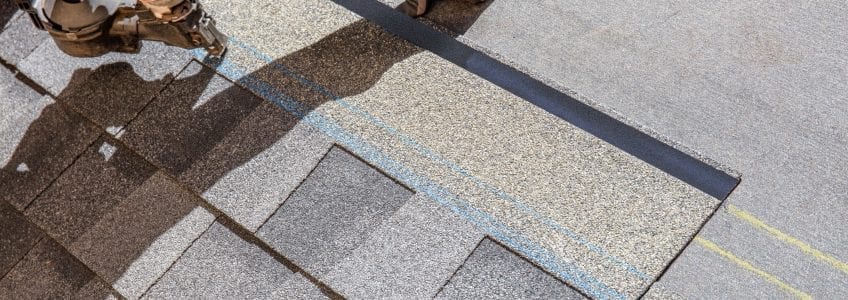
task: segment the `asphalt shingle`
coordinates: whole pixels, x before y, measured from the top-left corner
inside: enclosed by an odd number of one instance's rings
[[[179,175],[216,146],[219,142],[259,105],[263,101],[246,90],[236,87],[230,82],[217,75],[211,70],[193,61],[152,103],[141,112],[137,119],[128,126],[121,139],[152,163],[174,175]]]
[[[848,211],[845,207],[848,167],[848,103],[844,101],[848,83],[848,26],[848,6],[843,2],[787,2],[727,1],[721,4],[693,1],[618,2],[600,1],[494,2],[464,38],[496,54],[580,94],[705,155],[722,162],[744,175],[743,181],[726,201],[743,208],[770,226],[840,260],[848,260],[848,238],[844,226]],[[745,224],[712,234],[708,237],[725,246],[736,245],[734,252],[760,254],[743,257],[759,264],[768,272],[817,297],[836,298],[848,294],[847,277],[834,277],[834,268],[811,263],[811,258],[791,244],[776,244],[742,228],[753,226]],[[749,271],[729,264],[715,264],[715,257],[695,258],[705,251],[695,250],[684,260],[678,259],[670,271],[683,275],[663,278],[667,287],[678,287],[684,296],[712,294],[719,298],[733,298],[742,295],[769,297],[776,293],[769,284],[751,285]],[[777,256],[790,263],[763,263],[774,245]],[[552,36],[568,43],[549,43]]]
[[[0,201],[0,274],[5,274],[14,267],[14,266],[43,236],[42,232],[33,224],[26,220],[24,216],[9,204],[4,201]]]
[[[218,144],[180,176],[181,180],[226,214],[249,230],[254,231],[268,219],[306,177],[333,145],[333,141],[328,137],[313,127],[303,123],[270,102],[263,102]]]
[[[334,147],[318,165],[312,173],[268,221],[259,230],[257,235],[282,254],[309,273],[320,278],[328,274],[339,261],[351,254],[354,250],[365,242],[371,232],[376,229],[397,210],[412,196],[412,192],[345,151]]]
[[[191,58],[190,54],[185,50],[153,42],[144,44],[139,54],[122,54],[114,53],[94,58],[71,58],[60,51],[51,39],[40,44],[33,52],[19,63],[18,69],[66,104],[104,128],[119,128],[124,126],[175,76],[187,65]]]
[[[111,290],[105,287],[101,280],[91,271],[51,238],[44,238],[0,281],[0,298],[9,299],[61,299],[80,298],[85,296],[89,299],[104,299],[112,294]]]
[[[436,298],[441,299],[465,299],[474,298],[497,299],[585,299],[583,296],[552,276],[546,273],[531,263],[491,240],[485,239],[444,287]]]
[[[0,2],[0,32],[8,26],[8,24],[15,16],[17,9],[16,5],[10,1]]]
[[[272,299],[278,297],[286,288],[288,280],[294,277],[294,273],[259,247],[244,240],[221,224],[216,222],[190,247],[174,265],[146,294],[144,298],[154,299],[175,298],[231,298]]]
[[[12,73],[0,67],[0,137],[3,141],[0,148],[0,200],[5,200],[22,211],[53,180],[98,136],[97,127],[74,112],[64,109],[49,97],[40,95],[14,78]]]
[[[432,298],[471,253],[483,238],[483,232],[457,215],[422,194],[417,194],[409,200],[393,215],[377,229],[373,231],[370,238],[348,256],[341,261],[325,280],[330,287],[347,298],[355,299],[376,298],[415,299]]]
[[[101,216],[99,221],[88,229],[84,235],[74,241],[68,250],[99,275],[113,284],[114,288],[127,298],[137,298],[154,283],[179,256],[211,225],[215,218],[212,214],[199,207],[200,199],[181,187],[161,172],[157,172],[137,188],[110,211]]]
[[[207,8],[231,21],[247,11],[274,21],[277,14],[298,16],[267,25],[276,30],[256,30],[234,21],[226,25],[237,40],[221,74],[246,82],[246,87],[287,107],[305,105],[311,114],[302,121],[319,128],[344,147],[419,192],[424,193],[463,212],[466,217],[486,226],[486,232],[558,276],[578,280],[571,284],[599,297],[634,297],[640,294],[684,245],[720,202],[678,179],[456,65],[435,54],[427,52],[365,20],[350,19],[350,11],[321,1],[301,0],[262,1],[262,11],[256,11],[256,2],[209,0]],[[331,100],[319,105],[266,87],[279,87],[286,77],[297,76]],[[308,47],[299,48],[272,42],[284,38],[310,42]],[[299,9],[321,4],[320,13]],[[472,55],[464,62],[475,65],[480,57]],[[304,32],[291,32],[292,25]]]
[[[60,243],[68,247],[95,225],[107,214],[120,204],[123,200],[154,174],[155,169],[120,143],[106,136],[100,138],[43,193],[32,204],[25,212],[26,215]]]
[[[6,24],[4,29],[0,30],[0,58],[10,65],[16,65],[40,45],[49,39],[47,32],[39,30],[35,27],[30,18],[25,14],[18,12],[12,16]],[[0,11],[0,25],[3,24],[3,16],[4,12]],[[12,1],[5,1],[10,3]]]

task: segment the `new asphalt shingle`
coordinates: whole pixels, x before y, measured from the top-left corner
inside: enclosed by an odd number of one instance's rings
[[[31,223],[18,211],[12,206],[4,201],[0,201],[0,274],[6,274],[17,264],[44,235],[35,225]]]
[[[370,238],[340,262],[324,281],[339,294],[351,299],[379,298],[414,299],[432,298],[471,253],[484,236],[482,231],[433,200],[421,194],[416,194],[378,228],[372,231]]]
[[[138,298],[147,290],[214,221],[214,216],[199,206],[201,200],[169,178],[162,172],[157,172],[138,187],[110,211],[103,214],[97,223],[88,229],[86,233],[72,243],[68,250],[90,268],[106,280],[113,283],[115,289],[127,298]]]
[[[18,64],[18,69],[66,104],[104,128],[121,128],[130,120],[185,67],[191,57],[187,51],[153,42],[144,44],[140,53],[135,55],[114,53],[94,58],[72,58],[61,52],[52,40],[46,40],[28,56]]]
[[[244,240],[221,224],[216,222],[192,245],[157,283],[145,295],[145,299],[180,298],[252,298],[273,299],[287,296],[287,282],[295,276],[293,272],[259,247]]]
[[[155,165],[178,176],[217,145],[245,118],[263,101],[249,92],[234,85],[196,62],[192,62],[147,108],[129,125],[121,139]]]
[[[330,273],[338,263],[350,255],[359,247],[367,242],[368,236],[396,211],[412,196],[412,192],[344,150],[334,147],[318,165],[312,173],[278,210],[257,232],[257,236],[307,272],[321,279]]]
[[[456,273],[437,295],[435,299],[465,299],[474,298],[497,299],[585,299],[584,297],[563,283],[531,263],[489,239],[484,239]]]
[[[243,120],[216,146],[205,155],[188,170],[181,175],[180,179],[204,197],[209,202],[251,231],[255,231],[269,218],[316,166],[333,145],[333,141],[312,126],[302,123],[280,108],[270,103],[265,102]]]
[[[237,40],[220,71],[222,75],[239,80],[240,84],[285,108],[309,114],[302,120],[336,140],[339,144],[410,187],[444,203],[474,222],[483,224],[487,232],[563,278],[586,279],[578,284],[600,296],[637,296],[658,275],[720,202],[710,196],[436,55],[424,51],[367,21],[351,17],[348,10],[322,1],[282,1],[254,2],[209,0],[206,6],[213,14],[221,16],[222,27]],[[238,22],[248,11],[273,21],[276,14],[294,16],[283,22],[271,22],[261,31]],[[323,102],[288,91],[292,77],[326,97]],[[310,45],[301,48],[270,42],[286,38]],[[304,11],[298,7],[318,5],[317,11]],[[303,28],[302,32],[292,32],[291,28]],[[466,63],[475,63],[474,55]]]
[[[40,95],[14,78],[13,74],[5,69],[0,68],[0,137],[3,141],[0,147],[0,199],[12,204],[22,211],[53,180],[98,136],[97,127],[74,112],[66,110],[49,97]]]
[[[4,277],[0,281],[0,298],[11,299],[68,299],[72,298],[103,299],[114,295],[107,285],[82,263],[75,258],[56,242],[49,238],[44,238]]]
[[[156,169],[113,138],[105,136],[100,138],[94,143],[43,193],[26,209],[25,215],[65,247],[69,247],[76,241],[97,225],[99,221],[121,204],[130,195],[154,174]]]
[[[0,58],[8,64],[15,65],[26,57],[40,45],[49,39],[48,33],[37,29],[28,16],[19,12],[10,17],[7,24],[0,26],[4,27],[0,32]],[[2,15],[6,12],[0,11],[0,24],[4,24]],[[10,3],[13,1],[5,1]]]

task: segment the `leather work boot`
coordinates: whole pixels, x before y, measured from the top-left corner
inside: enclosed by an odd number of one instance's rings
[[[426,13],[428,4],[428,0],[406,0],[401,6],[401,10],[409,16],[412,17],[418,17]]]

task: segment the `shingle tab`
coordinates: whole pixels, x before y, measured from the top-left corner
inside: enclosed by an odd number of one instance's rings
[[[52,40],[46,40],[19,64],[18,69],[66,104],[104,128],[124,126],[130,120],[174,77],[187,65],[191,58],[190,54],[182,49],[166,46],[160,43],[144,43],[140,54],[125,54],[113,53],[94,58],[72,58],[61,52]]]
[[[32,204],[24,213],[60,243],[67,247],[82,236],[154,174],[154,168],[120,143],[106,136],[99,139],[42,194]]]
[[[584,297],[560,281],[540,269],[528,261],[516,255],[502,246],[486,238],[450,280],[436,298],[441,299],[467,299],[471,298],[494,299],[585,299]]]
[[[147,107],[139,115],[128,127],[121,139],[152,163],[174,175],[179,175],[216,146],[231,131],[263,101],[245,90],[235,86],[230,82],[217,75],[211,70],[193,62]]]
[[[41,232],[35,225],[30,223],[22,214],[9,204],[4,201],[0,201],[0,274],[5,274],[14,267],[14,265],[44,236]]]
[[[2,165],[0,173],[0,199],[7,201],[22,210],[62,172],[81,153],[98,137],[97,127],[77,114],[63,108],[47,96],[34,98],[0,99],[0,108],[4,113],[0,118],[0,136],[4,142],[0,149],[0,157]],[[13,94],[3,94],[2,98]]]
[[[234,298],[271,299],[284,294],[288,280],[294,277],[294,273],[257,246],[242,239],[223,225],[216,222],[188,249],[176,263],[143,298],[153,299],[172,298]]]
[[[393,214],[412,195],[410,191],[340,148],[333,148],[305,181],[267,222],[258,231],[258,236],[307,272],[320,278],[332,270],[336,263],[347,256],[366,241],[368,235]]]
[[[328,137],[313,127],[301,122],[275,105],[264,101],[215,147],[193,164],[191,168],[180,176],[181,180],[230,217],[251,231],[256,231],[277,209],[309,174],[333,145],[333,141]]]
[[[416,194],[388,220],[372,233],[370,238],[350,255],[341,261],[325,280],[331,288],[348,298],[356,299],[375,298],[415,299],[432,298],[471,253],[483,237],[483,232],[468,222],[424,195]]]
[[[0,27],[4,27],[0,32],[0,58],[9,64],[16,65],[40,45],[49,39],[48,33],[37,29],[27,15],[19,12],[13,15],[4,26],[3,18],[4,12],[0,8]],[[5,1],[10,4],[13,1]]]
[[[90,294],[96,290],[101,297],[108,290],[93,288],[89,284],[98,280],[94,273],[87,268],[51,238],[45,238],[35,246],[19,264],[0,280],[0,298],[9,299],[62,299],[79,298],[78,293]]]
[[[199,206],[200,200],[161,172],[157,172],[111,210],[103,215],[98,222],[89,229],[69,247],[69,251],[106,280],[113,282],[115,289],[128,298],[139,298],[192,243],[196,239],[211,225],[216,217]]]

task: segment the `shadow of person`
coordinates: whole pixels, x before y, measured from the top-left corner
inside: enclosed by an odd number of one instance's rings
[[[25,162],[42,161],[30,168],[53,168],[59,178],[49,186],[30,186],[41,190],[48,188],[38,199],[21,199],[16,206],[54,237],[95,272],[114,284],[159,238],[199,204],[174,207],[166,204],[174,200],[166,197],[163,205],[125,203],[144,199],[131,195],[149,193],[145,189],[156,190],[163,180],[158,169],[178,179],[195,193],[202,195],[224,176],[254,159],[289,133],[301,121],[288,112],[219,76],[212,70],[193,61],[177,78],[146,81],[132,71],[132,65],[121,63],[105,65],[89,71],[85,79],[75,80],[57,98],[62,104],[49,104],[30,126],[0,174],[4,187],[18,181],[26,189],[15,166]],[[360,20],[340,29],[307,47],[275,60],[248,75],[292,96],[310,110],[335,99],[356,95],[368,90],[394,65],[423,50],[367,21]],[[438,1],[425,17],[458,35],[466,31],[489,4],[470,1]],[[76,160],[56,155],[57,147],[66,147],[64,141],[83,137],[61,128],[70,128],[65,105],[69,106],[101,127],[116,129],[108,134],[85,135],[89,148]],[[284,71],[281,66],[326,89],[327,93],[320,92]],[[53,167],[63,159],[75,162],[66,169]],[[129,235],[133,238],[115,239],[117,234]],[[159,89],[164,80],[169,82],[164,90]],[[156,95],[150,102],[144,96]],[[136,224],[119,220],[137,220]],[[122,155],[105,155],[116,151]]]
[[[203,86],[183,80],[184,84],[173,84],[148,111],[153,113],[141,116],[127,131],[128,142],[156,164],[179,177],[193,166],[203,170],[192,170],[192,179],[184,178],[198,193],[203,193],[222,176],[234,168],[242,165],[286,135],[298,121],[289,115],[270,111],[256,113],[264,115],[240,125],[242,131],[237,134],[229,133],[237,127],[235,120],[246,116],[248,109],[259,107],[259,99],[243,93],[241,87],[234,86],[209,99],[203,99],[203,107],[213,107],[217,114],[210,118],[205,116],[198,118],[195,109],[196,97],[180,95],[178,91],[196,89]],[[387,32],[376,25],[365,20],[359,20],[328,35],[312,45],[280,58],[248,75],[251,80],[258,80],[281,91],[295,99],[309,111],[329,101],[359,94],[368,90],[394,65],[422,51],[414,45]],[[435,2],[432,10],[425,17],[460,34],[469,28],[489,4],[471,0]],[[294,77],[299,76],[320,87],[320,92]],[[233,137],[222,144],[222,140],[228,133]],[[219,146],[218,153],[210,153],[215,146]],[[213,72],[204,68],[196,72]],[[264,124],[259,126],[250,122]]]

